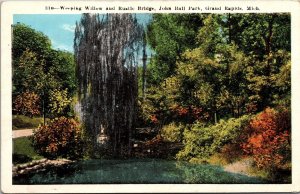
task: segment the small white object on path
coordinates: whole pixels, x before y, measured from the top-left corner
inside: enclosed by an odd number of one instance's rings
[[[33,135],[33,129],[24,129],[20,130],[13,130],[12,132],[12,136],[13,138],[26,137]]]

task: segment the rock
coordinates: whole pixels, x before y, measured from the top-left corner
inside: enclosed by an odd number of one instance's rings
[[[18,166],[20,167],[18,168],[21,168],[22,169],[27,167],[27,164],[22,164]]]
[[[12,170],[13,172],[13,176],[17,176],[22,174],[35,173],[41,171],[45,171],[45,170],[54,166],[57,167],[59,167],[66,164],[73,163],[74,161],[66,159],[60,159],[54,160],[42,159],[40,160],[32,161],[32,162],[24,164],[13,166]]]
[[[41,167],[42,166],[36,165],[32,167],[32,170],[37,170],[41,168]]]
[[[41,163],[47,162],[47,159],[42,159],[38,161]]]

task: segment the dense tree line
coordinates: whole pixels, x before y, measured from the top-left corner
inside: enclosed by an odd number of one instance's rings
[[[149,44],[155,53],[148,67],[150,85],[148,89],[148,111],[158,115],[162,112],[167,113],[174,105],[188,109],[193,106],[200,108],[209,115],[209,120],[212,121],[228,117],[238,117],[244,114],[258,112],[269,106],[283,105],[289,107],[290,91],[290,16],[286,14],[186,14],[156,14],[149,25],[148,34]],[[165,108],[157,109],[159,103]]]
[[[71,99],[75,93],[76,88],[75,71],[75,66],[73,54],[65,51],[56,50],[52,48],[50,39],[42,33],[35,30],[24,24],[17,24],[13,25],[12,44],[12,58],[13,80],[13,114],[20,114],[28,116],[36,116],[53,117],[72,113],[70,105]]]

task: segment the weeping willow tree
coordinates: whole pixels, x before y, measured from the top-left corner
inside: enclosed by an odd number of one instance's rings
[[[138,91],[137,74],[137,65],[143,49],[143,44],[144,30],[142,25],[138,23],[134,15],[130,14],[108,14],[104,15],[94,14],[83,14],[80,22],[76,24],[74,43],[75,59],[77,66],[77,76],[79,87],[78,91],[82,114],[82,120],[88,133],[92,138],[93,148],[97,150],[103,143],[115,156],[117,155],[130,153],[131,145],[130,141],[135,117]]]

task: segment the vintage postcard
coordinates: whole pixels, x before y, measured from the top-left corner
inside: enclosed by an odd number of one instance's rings
[[[300,26],[300,3],[295,1],[95,1],[4,1],[1,5],[1,191],[5,193],[81,193],[172,192],[289,192],[300,191],[299,121],[300,108],[296,101],[300,98],[299,30]]]

